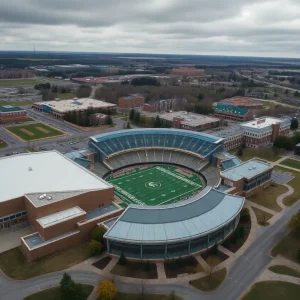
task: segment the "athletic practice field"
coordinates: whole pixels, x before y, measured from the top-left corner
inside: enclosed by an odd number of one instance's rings
[[[150,205],[158,205],[172,203],[192,195],[193,193],[202,189],[202,182],[200,178],[193,174],[182,174],[178,168],[173,166],[154,166],[142,169],[137,168],[129,171],[130,173],[113,178],[112,176],[106,180],[114,185],[116,190],[116,195],[129,204]]]
[[[64,132],[62,132],[52,127],[46,125],[42,123],[35,123],[37,124],[32,124],[16,126],[7,127],[6,129],[13,133],[13,134],[26,141],[31,141],[44,138],[59,136],[64,134]]]

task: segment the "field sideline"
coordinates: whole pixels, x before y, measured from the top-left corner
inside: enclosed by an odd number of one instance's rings
[[[121,175],[115,178],[111,177],[107,179],[110,183],[114,185],[116,190],[116,195],[118,196],[128,204],[149,205],[159,205],[171,203],[181,200],[191,195],[195,192],[201,190],[203,186],[201,179],[196,174],[191,174],[190,176],[177,172],[178,167],[172,166],[152,166],[145,169],[136,168],[134,173]]]

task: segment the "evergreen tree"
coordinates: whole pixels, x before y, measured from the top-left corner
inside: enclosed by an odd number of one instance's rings
[[[290,129],[294,130],[292,129],[298,129],[298,120],[295,118],[293,118],[291,122]]]
[[[154,121],[154,126],[155,128],[159,128],[162,127],[161,121],[159,117],[160,116],[156,116],[155,123]]]
[[[133,121],[135,116],[135,110],[133,109],[131,109],[129,116],[129,120]]]

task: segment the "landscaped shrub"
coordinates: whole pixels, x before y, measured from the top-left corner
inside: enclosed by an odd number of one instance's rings
[[[91,256],[96,256],[94,255],[100,254],[103,248],[102,244],[99,242],[95,240],[92,240],[89,244],[89,252]]]
[[[126,265],[127,264],[127,260],[123,252],[122,252],[118,262],[119,265]]]

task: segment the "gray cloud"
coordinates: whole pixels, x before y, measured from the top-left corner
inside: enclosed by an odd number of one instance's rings
[[[0,1],[0,32],[2,39],[0,50],[31,50],[34,44],[39,50],[60,50],[118,52],[172,53],[254,55],[286,56],[299,57],[300,46],[298,40],[300,33],[300,1],[294,0],[194,0],[88,0],[11,0],[7,2]]]

